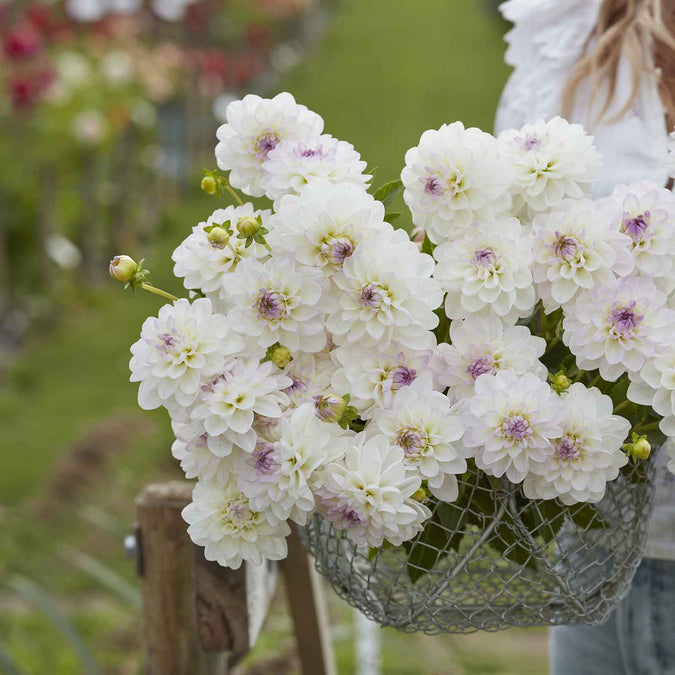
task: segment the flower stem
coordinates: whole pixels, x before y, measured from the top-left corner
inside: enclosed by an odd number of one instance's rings
[[[631,404],[631,401],[627,400],[625,400],[614,408],[614,413],[616,413],[625,408]]]
[[[141,288],[146,291],[153,293],[167,299],[175,301],[179,298],[154,286],[146,282],[141,283]]]
[[[244,203],[237,193],[229,184],[230,183],[226,183],[225,188],[237,203],[240,207],[244,205]]]
[[[658,421],[639,426],[635,428],[635,432],[638,433],[653,430],[658,429],[660,423],[661,422]]]
[[[232,244],[231,241],[228,241],[228,246],[232,252],[233,253],[235,262],[241,259],[241,255],[240,255]]]

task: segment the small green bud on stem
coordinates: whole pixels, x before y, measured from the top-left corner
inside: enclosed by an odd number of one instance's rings
[[[281,346],[276,346],[272,351],[270,359],[277,367],[282,369],[286,366],[291,362],[293,358],[291,352],[287,347]]]
[[[640,460],[645,460],[649,458],[652,448],[648,440],[646,435],[640,435],[634,432],[633,431],[631,442],[622,446],[634,463]]]
[[[551,383],[551,387],[558,393],[561,393],[567,390],[572,385],[572,380],[566,376],[566,374],[562,370],[553,375],[549,375],[549,379]]]
[[[139,267],[137,263],[130,257],[126,255],[118,255],[111,260],[109,266],[109,273],[112,278],[122,283],[129,283],[133,281],[138,271]]]
[[[215,226],[207,233],[207,238],[212,247],[222,249],[228,245],[231,235],[227,230],[219,226]]]
[[[218,188],[218,183],[216,179],[211,175],[207,175],[202,178],[201,183],[201,189],[207,194],[212,196],[217,194]]]
[[[249,238],[254,236],[260,229],[261,225],[258,219],[252,216],[245,216],[238,220],[236,227],[242,238]]]
[[[412,499],[419,502],[423,502],[427,497],[427,490],[421,486],[411,495]]]

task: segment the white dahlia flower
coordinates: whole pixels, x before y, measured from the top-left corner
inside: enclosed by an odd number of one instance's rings
[[[283,92],[271,99],[263,99],[256,95],[250,94],[229,104],[225,113],[227,122],[218,129],[217,134],[219,142],[216,147],[216,157],[219,168],[230,172],[229,181],[232,186],[254,197],[261,197],[265,193],[262,184],[264,175],[263,166],[269,154],[281,141],[289,139],[310,139],[322,133],[323,121],[320,116],[297,103],[291,93]]]
[[[668,189],[661,187],[650,181],[643,181],[627,185],[617,185],[607,201],[613,207],[615,227],[628,237],[629,248],[634,258],[637,271],[642,274],[654,278],[668,276],[671,271],[675,249],[675,195]]]
[[[448,395],[451,401],[460,401],[473,395],[475,382],[480,375],[487,374],[493,375],[502,370],[511,370],[519,376],[532,371],[541,381],[547,378],[547,369],[539,360],[546,350],[546,342],[543,338],[532,335],[528,327],[524,326],[505,327],[501,320],[494,316],[487,317],[471,316],[465,319],[453,321],[450,328],[450,336],[451,344],[442,343],[438,345],[438,350],[443,362],[441,380],[444,385],[449,387]]]
[[[299,406],[305,403],[314,401],[314,397],[325,392],[330,388],[332,376],[336,368],[329,352],[321,352],[313,354],[303,353],[293,359],[284,369],[284,373],[293,383],[283,391],[289,396],[291,406]]]
[[[553,451],[552,440],[561,436],[561,403],[547,383],[542,381],[531,372],[518,377],[513,371],[503,370],[492,376],[485,375],[477,379],[472,397],[468,402],[463,418],[466,429],[463,442],[467,447],[476,448],[475,461],[477,467],[496,477],[506,476],[512,483],[521,483],[529,473],[539,474],[546,468],[548,459]]]
[[[578,292],[590,289],[597,285],[611,283],[617,275],[624,276],[632,271],[634,263],[629,251],[630,238],[613,227],[611,211],[597,202],[585,200],[578,202],[566,202],[564,209],[550,214],[540,214],[533,220],[534,250],[533,275],[538,296],[542,299],[545,310],[549,313],[571,301]]]
[[[638,373],[647,361],[662,354],[672,341],[672,327],[675,321],[675,313],[665,307],[666,297],[649,279],[639,277],[617,280],[606,286],[598,286],[577,296],[576,301],[565,309],[563,341],[575,356],[578,366],[585,370],[599,369],[601,376],[608,381],[614,381],[625,372]]]
[[[535,295],[530,267],[532,260],[531,239],[522,235],[519,221],[514,218],[503,218],[488,225],[480,225],[460,238],[440,245],[434,251],[434,256],[438,262],[434,275],[447,293],[445,304],[446,315],[453,319],[466,317],[475,314],[486,315],[495,314],[510,322],[531,315],[535,304]]]
[[[291,385],[291,380],[282,374],[276,366],[269,361],[261,363],[256,358],[230,360],[222,372],[204,386],[191,413],[192,420],[203,421],[205,431],[212,436],[224,435],[235,445],[249,453],[253,452],[257,439],[257,433],[253,426],[255,415],[271,418],[279,418],[282,414],[282,406],[288,405],[288,397],[282,391]]]
[[[319,511],[339,529],[344,529],[350,539],[360,546],[380,547],[385,540],[396,546],[411,539],[423,529],[423,523],[432,515],[428,508],[411,498],[421,485],[421,477],[409,474],[406,469],[403,450],[399,447],[391,445],[385,436],[379,435],[366,439],[365,434],[359,434],[353,440],[346,453],[344,460],[328,465],[325,474],[325,482],[315,492],[319,500]]]
[[[368,429],[368,433],[382,433],[392,445],[400,447],[404,453],[404,464],[408,470],[428,481],[429,490],[436,498],[449,502],[454,501],[458,495],[458,485],[456,475],[464,473],[467,469],[466,457],[467,452],[461,443],[453,444],[462,438],[464,429],[460,416],[452,412],[450,402],[444,394],[433,390],[431,379],[427,376],[417,380],[410,386],[403,389],[395,398],[391,410],[380,410],[376,412]]]
[[[224,486],[214,482],[198,482],[193,490],[192,501],[182,512],[183,519],[189,524],[188,533],[194,543],[204,547],[205,558],[226,567],[238,570],[243,560],[257,566],[265,560],[283,560],[287,555],[286,537],[291,533],[288,524],[275,518],[272,514],[254,511],[250,506],[249,501],[233,481]]]
[[[555,117],[545,122],[541,120],[525,125],[519,130],[506,130],[499,135],[498,141],[511,170],[512,180],[511,188],[517,205],[525,203],[535,212],[545,211],[557,207],[564,198],[580,199],[590,191],[591,184],[597,179],[602,159],[593,146],[594,138],[587,133],[580,124],[571,124],[561,117]]]
[[[270,225],[271,230],[268,240],[273,249],[287,252],[301,264],[320,269],[329,275],[341,270],[344,263],[364,240],[391,236],[393,228],[383,220],[385,213],[384,206],[359,186],[348,183],[333,185],[323,180],[316,180],[306,187],[299,196],[289,195],[280,200]]]
[[[289,257],[275,257],[264,263],[251,259],[241,262],[227,281],[232,306],[227,315],[228,321],[234,330],[251,339],[264,348],[279,343],[293,352],[318,352],[326,347],[327,337],[325,327],[324,314],[330,307],[326,294],[327,280],[317,271],[309,267],[298,265]]]
[[[405,157],[406,165],[401,175],[404,186],[404,199],[411,211],[414,224],[425,229],[431,242],[438,244],[455,238],[457,234],[466,231],[475,220],[483,220],[505,213],[509,208],[511,201],[508,189],[510,178],[508,167],[500,154],[498,143],[494,137],[476,128],[465,128],[460,121],[449,125],[444,125],[438,130],[428,130],[423,133],[417,146],[408,150]]]
[[[350,143],[338,140],[329,135],[325,134],[320,136],[282,140],[276,147],[269,152],[263,166],[262,186],[268,199],[276,200],[287,194],[299,194],[306,185],[318,179],[323,179],[333,184],[354,184],[365,189],[372,176],[365,174],[366,162],[361,160],[359,154]]]
[[[226,307],[229,294],[227,282],[228,277],[236,268],[239,260],[250,258],[263,258],[269,254],[265,247],[255,242],[246,248],[245,241],[236,236],[236,222],[243,217],[261,217],[264,227],[271,212],[255,210],[252,204],[248,203],[238,207],[230,206],[223,209],[217,209],[207,220],[194,227],[192,232],[175,250],[172,255],[175,276],[183,278],[185,288],[191,290],[200,290],[215,302]],[[229,222],[235,236],[230,237],[228,244],[216,237],[210,237],[206,229],[222,225]]]
[[[439,324],[434,310],[442,303],[442,292],[439,284],[431,277],[434,267],[433,258],[420,252],[404,230],[395,230],[387,237],[364,241],[355,253],[345,260],[341,274],[334,277],[338,307],[328,318],[327,325],[336,344],[341,345],[358,342],[362,346],[376,346],[386,349],[393,340],[414,349],[422,349],[435,347],[435,337],[431,331]]]
[[[315,510],[315,500],[312,490],[315,486],[317,475],[326,465],[343,457],[349,444],[349,436],[334,424],[328,425],[317,418],[313,403],[306,403],[289,414],[282,417],[279,424],[280,439],[274,443],[260,442],[252,455],[240,457],[238,476],[239,486],[249,499],[252,509],[260,511],[269,511],[281,520],[291,519],[301,525],[305,525],[309,516]]]
[[[523,487],[525,496],[529,498],[551,499],[559,497],[564,504],[570,505],[580,502],[598,502],[604,497],[607,482],[617,479],[620,468],[627,463],[628,458],[621,448],[632,425],[627,420],[614,414],[612,399],[595,388],[588,389],[581,383],[575,383],[560,398],[562,405],[562,431],[559,437],[552,440],[554,452],[550,455],[541,471],[527,475]]]
[[[440,362],[432,350],[412,350],[398,343],[392,342],[386,350],[376,347],[365,348],[357,343],[337,348],[330,353],[338,368],[332,378],[332,388],[341,395],[350,394],[350,403],[359,411],[361,419],[369,419],[379,409],[390,409],[397,392],[412,384],[419,376],[426,373],[437,379]]]
[[[131,382],[140,382],[138,400],[140,407],[147,410],[156,408],[163,405],[171,411],[190,406],[196,398],[204,381],[218,373],[223,367],[226,357],[244,350],[243,338],[229,330],[227,318],[213,313],[210,299],[198,299],[191,303],[186,298],[161,307],[157,318],[151,316],[143,323],[140,340],[131,347],[132,357],[130,361]]]
[[[200,480],[217,482],[221,485],[226,485],[232,477],[234,461],[237,451],[226,436],[211,436],[203,430],[203,425],[194,422],[186,423],[171,422],[176,439],[172,445],[171,451],[173,456],[180,461],[180,465],[187,479],[196,478]]]
[[[638,374],[630,373],[631,382],[627,394],[628,399],[636,403],[652,407],[655,412],[663,417],[660,423],[660,430],[668,436],[675,436],[675,347],[672,343],[663,354],[647,360]]]

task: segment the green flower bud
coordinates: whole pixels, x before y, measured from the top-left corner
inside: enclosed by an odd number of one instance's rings
[[[341,397],[334,393],[328,393],[314,396],[314,403],[317,416],[324,422],[339,422],[342,418],[347,408],[347,402]]]
[[[417,501],[419,502],[423,502],[427,497],[427,492],[425,488],[421,486],[421,487],[416,490],[411,496],[412,499]]]
[[[644,460],[648,459],[651,453],[651,445],[648,440],[646,435],[641,436],[634,432],[633,431],[631,442],[624,444],[622,447],[633,461]]]
[[[260,228],[260,224],[257,218],[250,216],[246,216],[238,220],[236,227],[238,231],[242,236],[247,238],[252,237],[257,233]]]
[[[109,273],[112,278],[122,283],[128,283],[133,281],[139,268],[138,264],[130,257],[126,255],[115,256],[110,262],[109,267]]]
[[[552,388],[557,392],[560,393],[567,390],[571,386],[572,382],[565,374],[563,371],[560,371],[553,376],[549,376],[551,383]]]
[[[228,243],[230,239],[230,233],[222,227],[215,226],[207,233],[207,239],[213,248],[223,249]]]
[[[201,189],[207,194],[211,195],[215,195],[218,188],[218,184],[215,178],[211,175],[206,175],[201,181]]]
[[[292,355],[289,349],[283,346],[278,346],[273,349],[271,354],[270,359],[278,368],[283,368],[289,364],[292,360]]]

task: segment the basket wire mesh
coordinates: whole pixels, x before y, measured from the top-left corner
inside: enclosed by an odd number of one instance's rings
[[[460,499],[455,504],[428,502],[433,514],[422,533],[402,547],[370,549],[355,545],[343,532],[317,514],[302,532],[303,543],[314,557],[317,570],[328,579],[337,593],[374,621],[406,632],[445,633],[465,633],[481,630],[493,631],[515,626],[555,625],[576,623],[601,624],[626,594],[643,553],[652,498],[653,460],[626,467],[617,480],[607,485],[606,495],[600,504],[565,506],[558,500],[529,500],[523,497],[521,489],[505,480],[489,479],[479,471],[468,472],[460,482]]]

